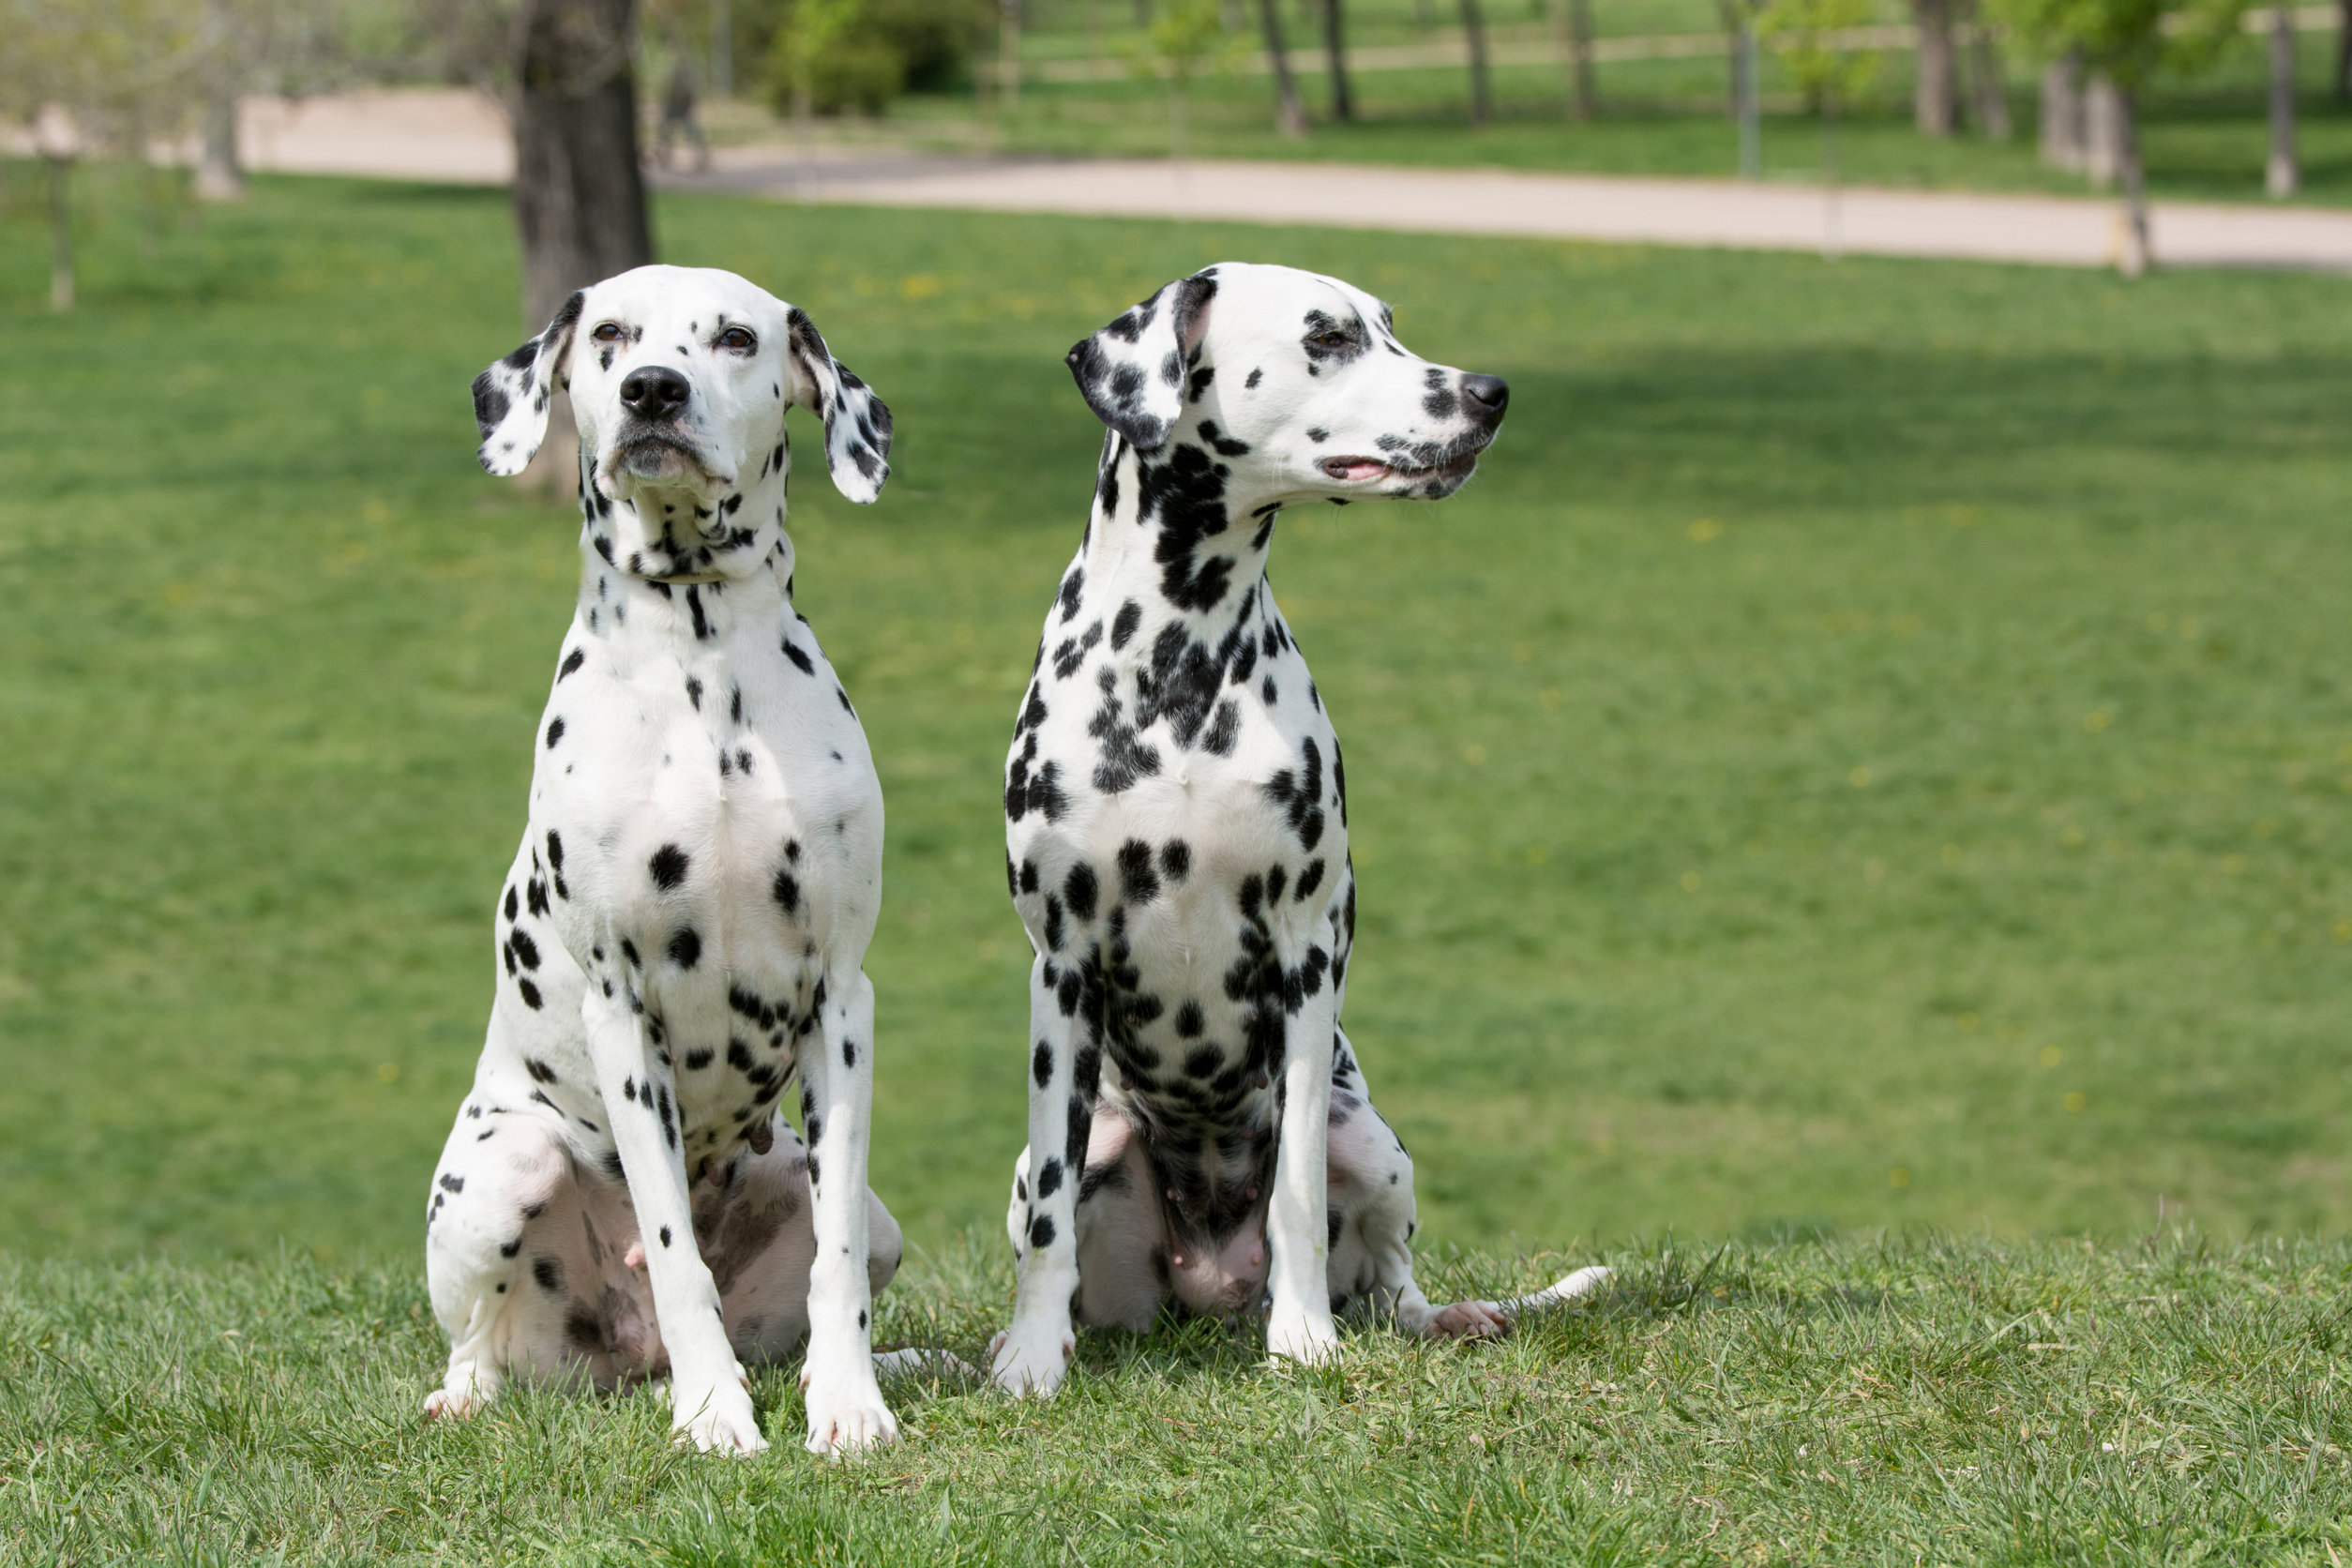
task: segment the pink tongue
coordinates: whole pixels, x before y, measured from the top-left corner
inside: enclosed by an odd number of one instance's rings
[[[1328,470],[1334,472],[1334,476],[1348,480],[1357,480],[1374,477],[1386,471],[1386,464],[1367,460],[1358,460],[1345,462],[1335,461],[1328,466]]]

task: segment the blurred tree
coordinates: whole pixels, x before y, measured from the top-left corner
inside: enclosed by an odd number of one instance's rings
[[[1132,53],[1137,74],[1164,80],[1168,91],[1172,159],[1181,163],[1186,156],[1189,91],[1192,80],[1205,68],[1229,68],[1241,38],[1225,31],[1220,0],[1164,0]]]
[[[143,202],[143,241],[150,249],[160,217],[160,196],[151,159],[153,143],[184,130],[199,99],[208,45],[201,0],[0,0],[0,115],[34,129],[34,144],[47,170],[46,211],[52,237],[52,307],[70,310],[78,295],[72,224],[72,175],[84,155],[108,146],[139,166]]]
[[[1978,133],[1993,141],[2008,141],[2013,130],[2003,62],[1994,28],[1984,17],[1980,0],[1961,0],[1968,110]]]
[[[1343,122],[1353,120],[1353,104],[1345,63],[1342,0],[1318,0],[1332,87],[1334,118]]]
[[[1278,133],[1291,138],[1304,135],[1307,129],[1307,117],[1291,71],[1279,17],[1277,0],[1259,0],[1261,23],[1274,83],[1276,103],[1275,123]]]
[[[2299,188],[2299,168],[2297,144],[2295,89],[2296,52],[2295,22],[2290,7],[2281,0],[2271,7],[2269,58],[2269,111],[2270,142],[2266,175],[2266,191],[2273,200],[2294,196]]]
[[[2145,187],[2136,125],[2137,98],[2160,72],[2187,72],[2205,67],[2236,34],[2249,0],[1992,0],[1992,14],[2028,46],[2053,56],[2074,55],[2087,72],[2086,114],[2088,168],[2095,178],[2100,172],[2104,140],[2112,136],[2114,162],[2125,193],[2125,208],[2118,252],[2118,268],[2128,277],[2144,273],[2151,259]]]
[[[511,99],[516,152],[514,203],[522,252],[524,317],[531,330],[544,325],[570,294],[602,279],[653,262],[655,251],[639,156],[633,0],[520,0],[517,20],[520,38]]]
[[[1470,94],[1470,119],[1473,128],[1485,125],[1491,116],[1492,111],[1489,65],[1483,14],[1478,0],[1458,0],[1467,46]]]
[[[1950,138],[1955,129],[1958,91],[1957,63],[1954,44],[1953,0],[1912,0],[1917,37],[1915,50],[1914,107],[1915,126],[1921,134],[1937,139]]]
[[[351,41],[353,0],[204,0],[205,53],[195,191],[206,200],[229,200],[243,195],[245,181],[238,143],[238,104],[247,94],[263,91],[297,98],[347,82],[368,69]]]
[[[1824,206],[1823,254],[1833,258],[1841,249],[1837,224],[1839,173],[1837,130],[1840,109],[1866,92],[1882,66],[1877,51],[1852,46],[1851,38],[1873,20],[1874,0],[1772,0],[1760,16],[1765,33],[1810,108],[1821,117]]]

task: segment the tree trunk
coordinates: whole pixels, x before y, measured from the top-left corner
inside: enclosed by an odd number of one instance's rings
[[[1278,133],[1287,137],[1298,137],[1306,134],[1307,118],[1290,69],[1278,12],[1278,0],[1259,0],[1260,17],[1276,91],[1276,127]]]
[[[1591,121],[1597,113],[1597,100],[1591,0],[1567,0],[1573,75],[1573,112],[1578,121]]]
[[[1937,139],[1951,138],[1955,128],[1957,89],[1952,0],[1913,0],[1917,30],[1915,92],[1915,122],[1920,134]]]
[[[1353,119],[1353,109],[1345,65],[1342,0],[1320,0],[1324,38],[1332,83],[1334,118],[1344,122]]]
[[[2273,200],[2294,196],[2299,188],[2295,95],[2296,50],[2293,14],[2284,3],[2273,7],[2269,55],[2269,112],[2270,142],[2266,175],[2266,191]]]
[[[1460,0],[1460,10],[1468,47],[1470,97],[1470,117],[1472,127],[1483,127],[1492,116],[1492,104],[1485,34],[1478,0]]]
[[[2120,170],[2125,198],[2125,219],[2118,267],[2124,277],[2134,279],[2143,276],[2152,263],[2148,214],[2145,195],[2143,171],[2137,142],[2135,105],[2131,96],[2108,84],[2107,91],[2114,100]]]
[[[52,155],[48,157],[48,210],[53,253],[51,305],[53,311],[71,311],[76,302],[76,283],[71,213],[70,180],[74,158]]]
[[[541,331],[572,292],[655,259],[640,162],[633,70],[633,0],[524,0],[520,60],[512,115],[516,146],[514,201],[523,261],[523,309],[526,331]],[[559,392],[550,406],[550,438],[526,474],[526,482],[560,494],[577,483],[577,451],[568,402]]]
[[[238,97],[233,89],[223,87],[211,97],[204,107],[202,125],[202,145],[196,182],[197,196],[207,201],[229,201],[242,198],[246,192],[246,182],[238,154],[237,134]]]
[[[1008,113],[1018,109],[1020,85],[1021,65],[1020,57],[1022,19],[1021,0],[1000,0],[1000,42],[998,70],[998,85],[1001,108]]]
[[[2103,74],[2093,74],[2088,79],[2084,93],[2085,154],[2084,170],[2091,185],[2102,189],[2113,188],[2124,172],[2126,142],[2131,133],[2126,104],[2115,83]]]
[[[1971,115],[1979,134],[1990,140],[2006,142],[2013,133],[2000,51],[1981,5],[1970,4],[1967,41]]]
[[[2352,0],[2339,0],[2340,20],[2336,57],[2334,65],[2334,97],[2338,102],[2352,102]]]
[[[1734,111],[1737,127],[1740,178],[1753,181],[1760,178],[1760,102],[1757,38],[1752,12],[1742,8],[1734,44]]]
[[[2083,74],[2080,50],[2074,50],[2049,64],[2042,77],[2039,119],[2039,157],[2043,165],[2073,173],[2084,171],[2087,158]]]

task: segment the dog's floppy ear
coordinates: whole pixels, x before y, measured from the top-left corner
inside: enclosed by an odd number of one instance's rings
[[[1199,351],[1207,322],[1207,308],[1218,288],[1214,268],[1169,283],[1070,350],[1066,361],[1088,405],[1104,423],[1140,450],[1155,449],[1167,441],[1181,415],[1186,376]]]
[[[574,292],[544,331],[484,370],[472,384],[475,412],[482,441],[476,455],[482,466],[494,476],[511,476],[524,471],[545,438],[551,389],[564,371],[583,305],[584,292]]]
[[[790,350],[808,391],[797,400],[823,420],[827,466],[837,490],[853,503],[867,504],[877,499],[889,475],[887,457],[894,432],[890,410],[860,378],[832,356],[822,336],[806,313],[793,307],[789,312]]]

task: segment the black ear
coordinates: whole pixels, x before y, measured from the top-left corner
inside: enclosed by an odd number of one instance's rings
[[[1199,354],[1210,303],[1218,289],[1213,269],[1169,283],[1073,348],[1065,357],[1084,399],[1100,420],[1141,451],[1163,445],[1172,432],[1183,409],[1183,392],[1188,371]]]
[[[473,383],[475,412],[482,440],[476,455],[483,467],[495,476],[509,476],[522,472],[541,445],[546,432],[550,398],[554,382],[564,373],[585,294],[572,293],[544,331],[484,370]]]
[[[892,442],[893,421],[889,409],[858,376],[834,358],[813,322],[796,307],[788,310],[792,354],[807,385],[806,394],[795,400],[824,422],[827,466],[837,490],[852,502],[866,504],[876,500],[888,476],[887,455]]]

